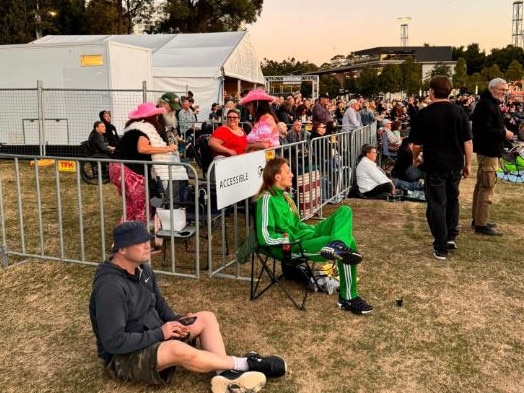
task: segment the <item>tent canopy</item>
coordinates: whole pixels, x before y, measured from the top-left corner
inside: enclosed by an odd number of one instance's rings
[[[34,41],[30,45],[46,45],[92,43],[101,43],[107,41],[113,41],[129,45],[147,48],[152,51],[153,78],[215,78],[228,77],[238,79],[242,81],[264,85],[264,79],[257,56],[251,43],[247,31],[236,32],[185,34],[133,35],[54,36],[50,35]]]

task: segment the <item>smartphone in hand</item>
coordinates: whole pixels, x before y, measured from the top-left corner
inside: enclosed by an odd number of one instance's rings
[[[186,326],[192,325],[196,320],[197,318],[197,316],[193,316],[191,317],[184,317],[177,320],[175,320],[183,325]]]

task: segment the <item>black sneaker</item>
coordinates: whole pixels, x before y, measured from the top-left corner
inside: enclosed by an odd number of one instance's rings
[[[442,251],[433,250],[433,254],[432,254],[434,258],[441,261],[445,261],[447,258],[447,253],[441,252]]]
[[[352,313],[361,315],[364,314],[368,314],[373,312],[373,307],[369,304],[364,301],[361,297],[357,297],[349,300],[339,298],[338,303],[339,308],[343,309],[343,310],[352,312]]]
[[[243,372],[234,370],[227,370],[215,376],[211,380],[211,391],[214,393],[235,393],[258,392],[266,385],[266,378],[263,373],[252,371]]]
[[[336,240],[331,242],[325,247],[321,248],[320,255],[327,259],[334,260],[338,260],[342,259],[345,264],[354,265],[359,264],[363,259],[361,254],[352,250],[346,244],[341,241]]]
[[[496,230],[492,227],[488,226],[475,226],[475,233],[489,236],[499,236],[503,235],[502,232],[500,232]]]
[[[285,361],[281,357],[277,356],[268,356],[264,357],[260,355],[256,352],[248,352],[243,356],[247,358],[248,366],[250,371],[257,371],[263,373],[267,377],[280,377],[284,376],[287,370],[287,366]]]
[[[458,248],[457,243],[453,240],[448,240],[447,242],[447,246],[448,250],[457,250]]]

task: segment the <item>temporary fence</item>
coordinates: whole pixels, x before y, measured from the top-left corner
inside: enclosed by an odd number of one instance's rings
[[[0,156],[0,203],[1,263],[4,268],[30,259],[54,260],[95,266],[111,254],[112,229],[126,213],[125,186],[120,196],[114,184],[108,183],[104,169],[111,162],[119,162],[121,172],[125,164],[138,163],[145,166],[145,174],[151,162],[116,161],[108,159],[74,158],[55,156],[18,156],[5,154]],[[186,217],[190,231],[165,231],[157,238],[165,243],[160,256],[153,256],[150,261],[157,273],[197,278],[203,270],[210,276],[247,278],[245,268],[237,263],[234,252],[250,231],[249,200],[242,200],[224,209],[216,209],[216,188],[213,181],[214,161],[210,166],[204,180],[201,170],[193,163],[159,163],[154,165],[182,166],[187,172],[194,191],[184,205],[187,211]],[[356,161],[362,144],[369,143],[376,144],[375,124],[350,132],[343,132],[279,147],[273,153],[287,158],[295,175],[293,195],[303,220],[313,217],[322,218],[322,208],[327,204],[337,204],[348,194]],[[83,181],[81,170],[86,166],[95,168],[96,180],[89,184]],[[146,209],[146,221],[154,233],[155,221],[151,209]],[[145,181],[146,207],[155,203],[149,196],[149,184]],[[179,204],[167,202],[170,209],[179,208]],[[172,224],[176,216],[174,212],[169,218]]]

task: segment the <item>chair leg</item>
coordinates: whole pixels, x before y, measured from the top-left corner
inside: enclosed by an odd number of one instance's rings
[[[251,260],[251,267],[250,300],[254,300],[261,296],[274,285],[276,284],[299,311],[305,311],[305,305],[309,291],[309,287],[307,284],[300,302],[297,302],[281,281],[284,277],[283,273],[279,275],[276,272],[277,259],[271,257],[254,253]],[[269,279],[269,283],[264,288],[260,289],[259,288],[264,272]],[[255,277],[255,270],[256,258],[260,263],[260,270]],[[309,265],[306,269],[309,273],[304,272],[305,275],[312,273],[311,268]]]

